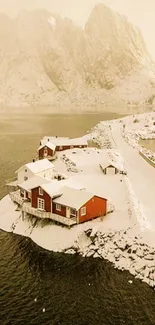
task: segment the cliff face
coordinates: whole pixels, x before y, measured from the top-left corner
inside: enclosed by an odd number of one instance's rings
[[[84,30],[76,26],[68,19],[62,19],[58,16],[52,15],[45,11],[23,12],[18,16],[16,20],[12,20],[7,17],[1,15],[0,38],[0,105],[15,106],[50,105],[51,109],[71,110],[102,109],[108,103],[145,103],[155,92],[155,68],[149,56],[144,42],[139,30],[131,25],[124,17],[103,5],[98,5],[94,9],[89,18]]]

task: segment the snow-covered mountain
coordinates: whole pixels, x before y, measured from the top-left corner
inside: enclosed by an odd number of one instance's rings
[[[84,29],[75,25],[68,19],[63,19],[56,15],[52,15],[46,11],[40,10],[32,12],[23,11],[15,20],[10,20],[7,16],[1,15],[0,20],[0,105],[16,107],[25,106],[51,106],[51,111],[87,110],[102,109],[108,105],[130,103],[137,104],[141,104],[149,101],[155,93],[155,66],[149,55],[140,31],[129,23],[125,17],[116,12],[101,3],[95,7],[90,16]]]

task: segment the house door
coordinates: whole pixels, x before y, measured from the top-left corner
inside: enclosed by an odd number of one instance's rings
[[[69,218],[70,218],[70,208],[68,207],[66,207],[66,217]]]
[[[44,149],[44,157],[47,157],[48,155],[48,150],[46,149]]]
[[[108,167],[106,170],[107,175],[114,175],[115,173],[115,168],[113,167]]]

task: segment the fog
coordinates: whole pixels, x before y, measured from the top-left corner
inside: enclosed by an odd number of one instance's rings
[[[0,0],[0,11],[5,13],[11,17],[15,17],[20,11],[24,9],[33,10],[39,8],[44,8],[52,12],[56,12],[62,16],[71,18],[76,24],[83,26],[89,15],[92,9],[97,3],[101,2],[107,4],[118,11],[125,14],[133,23],[139,26],[142,32],[148,47],[148,48],[155,59],[155,44],[153,40],[153,32],[155,28],[155,0],[132,0],[128,1],[122,0],[63,0],[12,0],[14,1],[6,0]]]

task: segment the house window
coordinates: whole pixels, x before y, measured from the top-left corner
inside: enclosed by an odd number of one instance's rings
[[[27,181],[28,179],[28,177],[26,175],[24,178],[24,181]]]
[[[43,203],[45,203],[43,199],[38,198],[38,209],[43,210],[44,210],[44,208],[45,204]]]
[[[56,209],[57,211],[61,211],[61,205],[60,204],[56,204]]]
[[[63,146],[59,146],[59,150],[63,150]]]
[[[86,207],[82,207],[81,210],[81,216],[85,216],[86,214]]]
[[[27,172],[27,169],[25,169],[25,172]]]
[[[76,210],[71,208],[70,211],[70,215],[76,216]]]
[[[43,190],[40,186],[39,189],[39,195],[43,196],[41,195],[43,195]]]

